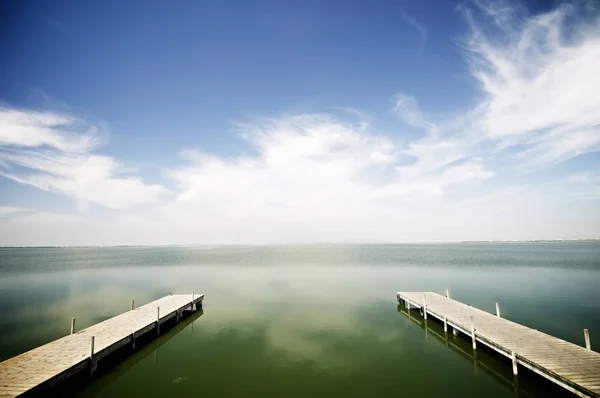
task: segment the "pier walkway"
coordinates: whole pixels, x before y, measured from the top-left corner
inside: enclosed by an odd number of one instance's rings
[[[429,316],[437,319],[443,323],[446,332],[451,328],[454,333],[461,333],[471,340],[474,350],[478,344],[482,344],[511,359],[514,374],[518,374],[518,365],[525,367],[582,397],[600,397],[600,354],[596,352],[543,333],[481,310],[433,292],[397,292],[398,301],[404,302],[407,309],[418,307],[422,312],[425,319]]]
[[[156,334],[160,333],[160,325],[173,318],[179,321],[185,311],[192,311],[201,306],[204,295],[196,295],[192,294],[182,295],[170,295],[136,308],[129,311],[87,328],[76,332],[0,363],[0,398],[13,397],[28,393],[43,391],[87,368],[91,374],[95,371],[98,361],[109,354],[128,344],[135,348],[135,342],[137,338],[153,330]]]

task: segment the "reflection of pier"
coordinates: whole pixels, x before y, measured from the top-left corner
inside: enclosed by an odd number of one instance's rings
[[[430,332],[434,333],[427,324],[428,316],[440,321],[446,336],[450,327],[455,335],[459,333],[471,340],[473,361],[476,368],[482,363],[477,358],[477,345],[481,344],[511,359],[513,374],[517,375],[518,364],[548,379],[569,391],[583,397],[600,397],[600,355],[589,348],[583,348],[500,317],[498,307],[496,316],[462,303],[432,292],[399,292],[396,297],[408,309],[405,314],[412,320],[410,308],[417,308],[422,312],[426,338]],[[516,378],[510,384],[518,390],[519,386]],[[437,334],[445,343],[449,345],[448,338]],[[466,353],[466,351],[455,345],[455,347]]]
[[[183,318],[184,314],[195,311],[197,307],[201,308],[204,295],[169,295],[135,309],[133,299],[131,310],[75,333],[75,321],[71,325],[71,334],[0,363],[0,397],[12,397],[27,393],[35,393],[46,390],[78,374],[87,368],[91,374],[96,370],[99,361],[117,356],[117,351],[122,354],[124,348],[129,347],[129,353],[135,350],[137,339],[145,340],[154,335],[160,335],[161,325],[163,329],[170,324],[177,323]],[[154,329],[155,333],[147,333]]]
[[[411,315],[410,312],[401,305],[398,305],[398,311],[407,317],[425,331],[425,338],[429,342],[429,334],[437,340],[461,355],[464,358],[472,362],[476,373],[479,369],[483,369],[487,373],[503,384],[512,389],[516,396],[522,396],[526,397],[535,396],[522,389],[519,384],[519,380],[517,375],[510,375],[500,369],[494,369],[494,364],[493,359],[484,360],[476,351],[461,348],[455,341],[455,335],[448,336],[448,332],[444,333],[442,328],[435,322],[430,323],[426,320]],[[458,341],[466,344],[462,339]],[[497,361],[496,365],[501,365]]]

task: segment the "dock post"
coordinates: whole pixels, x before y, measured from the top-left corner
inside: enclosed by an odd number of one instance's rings
[[[456,328],[453,327],[452,331],[454,336],[457,336],[458,334]]]
[[[132,298],[131,301],[131,310],[134,310],[135,306],[134,305],[134,298]]]
[[[513,350],[511,353],[512,367],[513,371],[513,375],[515,375],[515,377],[518,373],[517,363],[516,354]]]
[[[193,290],[192,292],[192,296],[191,307],[191,311],[193,311],[197,308],[196,307],[194,303],[195,294]]]
[[[447,329],[447,318],[445,315],[443,320],[444,322],[444,331],[446,334],[448,330]]]
[[[422,305],[423,311],[423,315],[425,320],[427,320],[427,310],[426,297],[424,293],[423,298],[423,307]]]
[[[470,318],[471,333],[472,341],[472,346],[473,350],[476,350],[476,342],[475,331],[474,318],[472,315]]]
[[[136,348],[136,336],[135,332],[133,333],[132,334],[132,349],[135,350]]]
[[[501,317],[500,312],[499,304],[496,301],[495,305],[496,309],[496,315],[497,317]]]
[[[70,334],[74,334],[75,332],[75,319],[77,318],[73,317],[71,321],[71,325]]]
[[[94,375],[93,374],[96,369],[96,363],[94,359],[94,350],[95,340],[95,336],[91,336],[90,345],[90,375]]]
[[[157,307],[157,335],[161,334],[160,333],[160,307]]]
[[[584,333],[586,349],[589,350],[591,350],[591,342],[589,334],[589,330],[588,329],[584,329]]]
[[[446,297],[449,298],[450,298],[449,291],[450,290],[446,289]]]

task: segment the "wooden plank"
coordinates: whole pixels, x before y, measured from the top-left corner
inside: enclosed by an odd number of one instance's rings
[[[397,296],[399,300],[405,301],[410,300],[411,306],[421,309],[425,300],[426,314],[431,315],[442,322],[446,321],[450,327],[461,329],[461,334],[470,339],[472,331],[471,319],[475,328],[473,347],[475,347],[475,340],[488,346],[510,358],[512,351],[516,354],[516,362],[530,369],[580,396],[600,397],[600,353],[576,345],[473,307],[433,292],[398,292]]]
[[[93,372],[93,363],[133,340],[133,336],[138,337],[152,329],[158,330],[158,326],[182,311],[190,311],[202,303],[204,295],[170,295],[124,313],[29,351],[0,363],[0,397],[14,397],[42,387],[47,388],[58,382],[68,378],[85,368],[89,368]],[[92,336],[94,341],[93,356],[93,361],[90,360]],[[160,314],[157,319],[158,308],[160,308]]]

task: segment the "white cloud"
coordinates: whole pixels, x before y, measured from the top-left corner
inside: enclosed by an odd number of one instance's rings
[[[79,201],[84,200],[114,209],[121,209],[145,203],[156,202],[167,190],[159,185],[146,184],[136,177],[122,175],[126,170],[122,164],[111,157],[92,153],[102,141],[102,135],[96,127],[91,127],[71,116],[54,113],[2,108],[0,112],[0,175],[21,183],[31,185],[43,190],[63,194]]]
[[[11,206],[0,206],[0,217],[6,217],[19,214],[26,213],[32,211],[29,209]]]
[[[584,199],[600,199],[600,172],[586,170],[574,173],[561,180],[567,190],[571,196]]]
[[[591,25],[577,19],[576,7],[564,5],[549,13],[533,16],[524,14],[523,9],[504,2],[482,4],[478,10],[468,10],[464,11],[473,31],[465,45],[470,54],[471,70],[485,95],[485,111],[482,122],[482,134],[503,146],[520,148],[522,158],[531,164],[541,166],[566,160],[588,152],[600,150],[600,76],[596,68],[600,63],[600,27],[596,18]],[[477,18],[482,13],[485,20],[493,24],[483,25]]]

